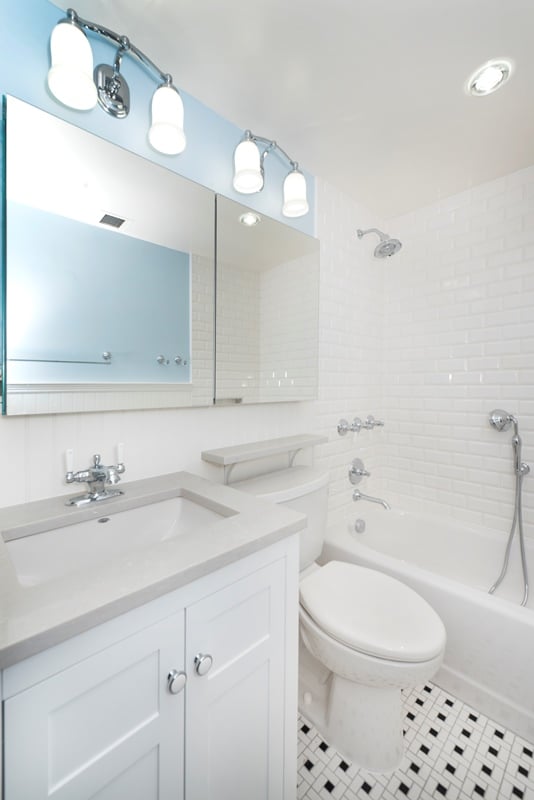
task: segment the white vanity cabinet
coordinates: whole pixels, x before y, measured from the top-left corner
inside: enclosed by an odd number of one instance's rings
[[[30,800],[50,797],[59,800],[79,800],[83,798],[148,800],[152,798],[183,798],[183,731],[184,695],[170,695],[165,684],[166,675],[175,664],[183,666],[184,652],[183,642],[184,616],[182,611],[84,659],[48,677],[6,700],[4,705],[5,749],[5,800]]]
[[[298,546],[294,535],[57,646],[3,671],[5,800],[127,800],[290,800],[296,793],[296,687]],[[174,670],[178,675],[172,687],[168,675]]]

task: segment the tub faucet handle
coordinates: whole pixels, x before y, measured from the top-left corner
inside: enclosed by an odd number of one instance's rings
[[[378,427],[384,426],[384,422],[380,420],[376,420],[373,415],[368,415],[365,421],[362,423],[362,427],[368,429],[372,429]]]
[[[359,417],[355,417],[351,424],[345,419],[341,419],[338,423],[337,428],[338,434],[342,436],[346,435],[349,431],[355,433],[359,433],[362,427],[366,427]]]
[[[380,420],[376,420],[372,415],[368,415],[366,419],[363,422],[359,417],[355,417],[351,424],[345,419],[338,420],[337,431],[339,435],[344,436],[349,432],[359,433],[362,428],[364,429],[371,430],[376,427],[384,426],[384,422]]]
[[[363,462],[360,458],[355,458],[352,462],[348,472],[348,476],[351,484],[355,485],[359,483],[364,476],[370,476],[370,472],[365,469]]]
[[[346,419],[345,420],[344,418],[339,420],[337,427],[337,431],[340,436],[345,436],[351,429],[351,427]]]

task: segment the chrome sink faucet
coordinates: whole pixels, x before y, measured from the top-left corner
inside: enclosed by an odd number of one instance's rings
[[[69,506],[74,505],[78,506],[92,502],[105,500],[123,494],[121,490],[115,488],[111,489],[106,487],[117,484],[120,480],[120,475],[125,472],[125,465],[121,462],[116,465],[110,466],[106,466],[101,463],[101,457],[98,453],[93,456],[93,465],[87,469],[75,472],[69,470],[66,474],[65,479],[67,483],[87,483],[88,487],[88,491],[82,494],[68,499],[65,504]]]

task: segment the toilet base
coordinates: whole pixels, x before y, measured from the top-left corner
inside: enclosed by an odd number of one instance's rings
[[[335,748],[344,759],[371,772],[386,773],[394,771],[400,764],[403,754],[402,715],[402,704],[401,689],[394,687],[372,687],[360,685],[334,674],[316,660],[301,642],[299,672],[299,709],[331,746]]]

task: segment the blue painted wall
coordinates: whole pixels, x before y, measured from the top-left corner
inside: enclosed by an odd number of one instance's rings
[[[313,177],[306,173],[310,211],[306,216],[293,221],[281,216],[282,184],[289,167],[275,156],[267,158],[265,188],[260,194],[246,196],[235,193],[232,188],[233,152],[243,133],[241,129],[208,108],[199,101],[181,91],[185,110],[186,151],[178,156],[166,157],[151,149],[147,140],[150,112],[150,101],[157,83],[134,58],[124,57],[122,71],[130,86],[133,107],[125,120],[115,120],[98,108],[88,112],[73,111],[58,104],[47,91],[46,81],[49,64],[49,38],[54,25],[63,16],[62,11],[46,0],[0,0],[0,92],[10,94],[143,156],[211,189],[307,233],[314,234],[315,187]],[[95,35],[88,34],[93,50],[95,63],[112,63],[115,47]],[[146,53],[165,71],[169,66],[159,62],[158,53]],[[174,75],[175,84],[180,89],[180,75]],[[264,136],[274,135],[269,131],[257,131]],[[117,32],[128,36],[128,29]]]

